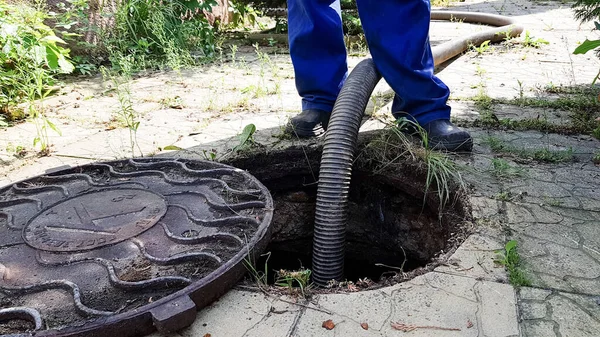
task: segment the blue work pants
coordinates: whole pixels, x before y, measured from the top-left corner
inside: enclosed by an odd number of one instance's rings
[[[359,14],[371,55],[378,70],[396,94],[392,106],[392,111],[396,117],[408,115],[413,117],[419,124],[423,125],[433,120],[450,118],[450,107],[446,104],[449,96],[449,89],[441,80],[434,75],[434,65],[429,40],[430,6],[429,0],[357,0]],[[331,112],[338,94],[348,74],[346,49],[344,41],[339,0],[288,0],[288,24],[290,51],[295,73],[297,91],[302,99],[302,109],[318,109]]]

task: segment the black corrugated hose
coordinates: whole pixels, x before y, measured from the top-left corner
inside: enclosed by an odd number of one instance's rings
[[[312,273],[314,282],[320,286],[325,286],[331,280],[341,281],[344,276],[345,245],[348,199],[354,154],[356,149],[358,134],[365,108],[375,87],[381,78],[371,58],[360,62],[349,75],[334,106],[325,137],[320,169],[313,244]],[[478,45],[487,40],[493,42],[508,37],[519,36],[524,29],[510,18],[492,14],[445,11],[432,11],[432,20],[462,20],[466,22],[481,23],[500,27],[453,40],[432,48],[436,66],[465,51],[471,44]]]

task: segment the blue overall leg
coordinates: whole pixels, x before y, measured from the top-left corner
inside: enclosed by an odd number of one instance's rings
[[[328,113],[332,111],[336,99],[347,75],[347,57],[343,34],[340,5],[339,0],[288,0],[288,29],[290,49],[290,53],[295,72],[296,85],[298,92],[302,99],[302,110],[317,109]]]
[[[429,41],[430,7],[429,0],[357,0],[357,6],[371,55],[377,68],[383,77],[396,93],[392,107],[392,111],[396,117],[413,117],[420,125],[424,125],[432,121],[450,118],[450,107],[446,104],[449,96],[449,88],[438,78],[434,74],[434,64]]]

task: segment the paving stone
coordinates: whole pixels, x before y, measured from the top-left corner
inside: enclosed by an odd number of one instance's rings
[[[448,274],[464,276],[498,282],[502,282],[507,283],[508,279],[505,270],[497,265],[494,261],[497,255],[496,251],[504,248],[504,236],[499,229],[484,228],[478,233],[472,234],[457,250],[450,258],[447,264],[437,267],[435,271]]]
[[[545,303],[524,302],[520,304],[520,308],[521,314],[522,319],[532,320],[533,319],[541,319],[545,318],[547,314],[546,305]]]
[[[590,312],[590,309],[596,304],[591,297],[573,296],[555,296],[548,301],[551,306],[552,313],[551,317],[559,326],[559,330],[562,336],[577,336],[588,337],[597,336],[600,329],[600,309],[595,307]],[[575,317],[578,319],[573,319]]]
[[[527,287],[521,287],[518,292],[519,296],[520,299],[529,300],[538,300],[542,301],[546,299],[552,292],[551,290]]]
[[[546,337],[559,336],[555,332],[554,327],[554,323],[549,321],[527,321],[522,324],[523,332],[523,336],[530,337]]]

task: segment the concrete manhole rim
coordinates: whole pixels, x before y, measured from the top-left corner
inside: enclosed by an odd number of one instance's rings
[[[67,168],[63,167],[0,187],[0,190],[6,190],[18,185],[37,178],[56,175],[76,169],[82,169],[100,165],[106,165],[110,166],[122,164],[146,164],[176,162],[180,164],[190,163],[199,163],[216,169],[221,168],[230,170],[253,182],[260,191],[265,204],[263,218],[253,235],[245,241],[240,251],[227,260],[220,266],[201,279],[194,281],[185,287],[157,300],[129,311],[83,320],[76,324],[47,330],[38,330],[14,334],[14,336],[102,336],[112,332],[119,332],[123,335],[136,335],[156,330],[166,332],[177,330],[190,325],[195,319],[197,311],[217,299],[232,287],[245,272],[243,264],[246,257],[263,249],[268,243],[270,235],[270,224],[273,216],[274,206],[273,198],[267,188],[255,177],[246,171],[226,164],[204,160],[198,160],[170,157],[138,158],[91,163]],[[59,201],[43,208],[46,210],[64,201]],[[208,289],[209,296],[200,293],[202,289]],[[25,320],[34,321],[31,315]],[[28,221],[28,226],[35,216]]]

